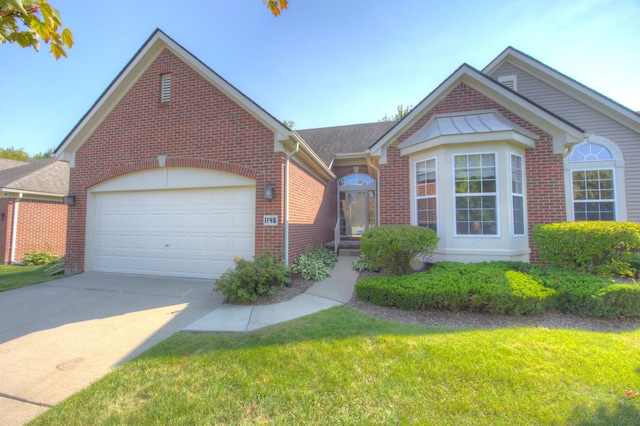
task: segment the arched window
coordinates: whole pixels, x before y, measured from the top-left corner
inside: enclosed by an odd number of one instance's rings
[[[338,186],[358,186],[375,185],[375,179],[365,174],[359,173],[355,173],[346,176],[342,178],[338,181]]]
[[[571,204],[573,212],[573,221],[612,221],[619,220],[618,206],[621,197],[615,196],[620,190],[616,174],[622,175],[622,171],[616,171],[620,166],[621,161],[616,161],[621,155],[618,148],[608,139],[597,136],[593,136],[585,142],[574,147],[570,154],[568,164],[571,186]]]
[[[599,144],[595,143],[586,143],[579,146],[573,150],[570,159],[571,162],[582,162],[595,161],[612,160],[613,157],[610,151],[605,147]]]

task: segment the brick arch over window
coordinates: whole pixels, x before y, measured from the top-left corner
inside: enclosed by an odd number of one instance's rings
[[[188,157],[166,157],[166,167],[180,167],[201,168],[230,173],[256,180],[259,173],[257,170],[248,167],[217,160]],[[115,167],[92,176],[85,181],[85,187],[89,188],[102,182],[119,176],[140,171],[161,167],[157,157],[138,161]]]

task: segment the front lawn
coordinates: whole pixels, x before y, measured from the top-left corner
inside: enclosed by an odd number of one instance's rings
[[[245,334],[178,333],[37,418],[35,425],[144,424],[433,424],[441,425],[636,424],[640,418],[640,397],[634,399],[632,391],[640,391],[640,330],[613,333],[535,328],[507,328],[492,330],[460,330],[407,325],[361,314],[346,307],[338,307],[287,323]]]
[[[21,266],[13,265],[0,265],[0,292],[49,281],[59,279],[65,275],[47,276],[44,271],[50,265]]]

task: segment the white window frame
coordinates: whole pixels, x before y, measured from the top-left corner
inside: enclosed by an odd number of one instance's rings
[[[499,163],[499,156],[497,151],[490,151],[488,152],[476,152],[456,153],[452,154],[452,182],[453,204],[453,214],[454,212],[453,222],[454,236],[468,238],[500,238],[500,199],[499,194],[500,190]],[[455,161],[456,157],[467,157],[477,155],[493,155],[494,159],[495,183],[495,192],[485,193],[486,192],[461,194],[456,193],[456,166]],[[495,199],[495,225],[496,229],[495,233],[489,234],[476,234],[458,233],[457,218],[457,199],[460,197],[488,197],[492,195]]]
[[[601,168],[571,168],[571,193],[573,217],[573,221],[579,221],[576,217],[575,204],[577,202],[581,203],[592,204],[608,202],[613,202],[614,210],[613,212],[614,216],[612,220],[614,221],[618,220],[618,215],[616,189],[616,174],[614,168],[603,167]],[[612,183],[613,199],[609,199],[583,200],[576,200],[575,198],[573,173],[578,172],[589,172],[591,171],[611,171],[612,175]],[[601,219],[580,219],[580,221],[592,220],[603,220]]]
[[[612,141],[605,137],[597,135],[592,135],[581,143],[574,146],[565,153],[564,160],[565,176],[567,221],[575,221],[574,195],[573,184],[573,172],[578,171],[607,170],[613,170],[614,209],[615,217],[615,221],[627,221],[626,190],[623,155],[620,148]],[[575,150],[587,144],[591,143],[600,145],[606,148],[612,156],[612,160],[580,161],[571,162],[571,157]]]
[[[419,200],[426,199],[431,199],[435,200],[436,224],[435,232],[438,233],[440,226],[440,218],[438,214],[438,182],[439,178],[438,173],[438,166],[437,157],[430,157],[417,160],[413,163],[413,173],[414,177],[413,182],[413,203],[415,210],[415,224],[420,227],[420,211],[418,207]],[[431,195],[427,195],[419,196],[417,191],[418,183],[418,164],[430,162],[432,160],[434,165],[433,169],[435,173],[435,193]]]
[[[525,184],[526,184],[525,173],[525,160],[523,156],[519,154],[511,152],[510,155],[510,177],[511,175],[510,184],[511,206],[511,216],[512,232],[514,237],[521,237],[527,235],[527,206],[525,198],[526,189]],[[515,225],[516,223],[515,204],[514,199],[519,197],[522,201],[522,213],[523,233],[516,233]],[[521,192],[514,191],[514,157],[520,158],[520,178]]]

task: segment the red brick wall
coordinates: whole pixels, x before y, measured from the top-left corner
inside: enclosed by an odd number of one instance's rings
[[[337,202],[334,197],[335,191],[335,181],[326,185],[318,180],[294,161],[290,161],[290,172],[289,177],[290,181],[289,242],[289,263],[293,262],[297,256],[309,250],[317,249],[327,242],[333,240],[333,228],[337,219],[336,216]]]
[[[23,199],[19,202],[17,232],[16,232],[14,260],[18,263],[22,261],[26,253],[34,251],[45,251],[61,256],[65,256],[66,252],[67,222],[68,207],[60,202]],[[5,213],[5,219],[0,222],[0,251],[2,255],[2,262],[6,264],[10,263],[11,237],[13,218],[13,206],[16,199],[1,199],[0,204],[0,212]]]
[[[530,235],[535,224],[564,221],[566,219],[565,192],[562,155],[552,153],[552,141],[551,136],[496,102],[488,98],[462,82],[422,117],[390,146],[387,152],[387,164],[380,166],[381,182],[381,224],[410,224],[409,162],[407,157],[400,157],[397,145],[419,130],[433,115],[490,109],[495,109],[511,121],[525,129],[534,133],[540,137],[534,148],[526,151],[526,174],[529,234]],[[531,260],[536,261],[535,249],[531,256]]]
[[[274,152],[274,133],[166,49],[132,87],[76,153],[76,167],[71,169],[70,193],[77,196],[76,205],[70,208],[69,217],[67,262],[69,272],[82,271],[84,266],[85,213],[87,188],[107,179],[134,171],[158,167],[157,155],[167,155],[167,167],[180,166],[209,168],[239,174],[256,180],[256,254],[264,247],[276,251],[283,249],[284,226],[263,227],[262,214],[282,214],[284,154]],[[160,105],[161,74],[168,71],[172,73],[171,102]],[[268,181],[276,189],[276,200],[264,202],[261,189]]]

